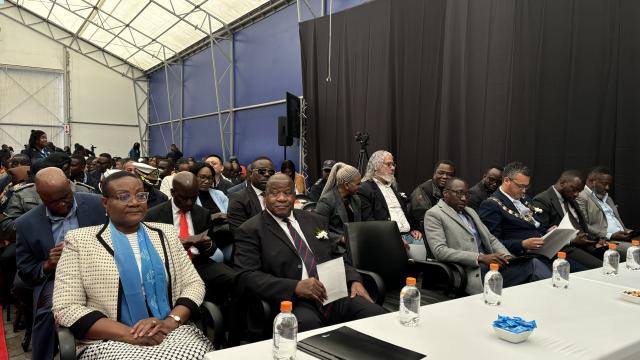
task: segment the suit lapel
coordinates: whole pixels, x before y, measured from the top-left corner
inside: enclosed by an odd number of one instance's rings
[[[472,235],[474,235],[473,234],[469,228],[462,221],[459,217],[457,213],[449,206],[445,203],[441,203],[436,204],[442,209],[444,213],[457,223],[467,232]]]
[[[253,188],[254,187],[248,186],[246,189],[250,204],[251,204],[252,212],[255,214],[259,213],[263,210],[259,199]]]
[[[294,254],[298,257],[298,253],[288,236],[284,232],[284,231],[271,215],[270,215],[266,210],[262,212],[263,219],[265,224],[270,231],[288,247],[289,247]]]
[[[553,187],[550,187],[547,191],[549,196],[551,197],[552,207],[553,205],[558,213],[559,214],[564,214],[564,210],[562,207]]]
[[[336,203],[336,210],[339,216],[343,223],[345,223],[349,222],[348,216],[345,207],[344,203],[336,187],[332,191],[333,197],[334,195],[334,200]]]
[[[311,224],[301,221],[301,216],[296,216],[294,211],[294,216],[298,222],[303,232],[303,234],[307,243],[315,257],[318,264],[322,261],[318,258],[319,252],[318,244],[316,239],[315,230]]]

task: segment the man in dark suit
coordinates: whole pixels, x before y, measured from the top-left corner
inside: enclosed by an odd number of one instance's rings
[[[374,152],[369,160],[366,171],[357,195],[361,198],[362,216],[363,221],[380,220],[388,220],[395,221],[398,226],[403,241],[407,250],[412,250],[410,245],[415,245],[416,249],[425,249],[419,223],[410,223],[410,217],[407,211],[407,196],[403,193],[399,193],[396,188],[395,169],[395,164],[392,153],[382,150]],[[414,254],[410,252],[409,258],[424,257],[424,254]]]
[[[112,159],[110,154],[106,153],[101,153],[96,160],[96,164],[94,170],[88,173],[87,174],[86,184],[90,186],[94,189],[99,192],[99,184],[102,179],[102,175],[109,169],[111,169],[112,165]]]
[[[271,176],[275,174],[275,168],[270,158],[266,157],[257,157],[251,164],[250,172],[248,176],[249,183],[244,189],[234,193],[229,196],[229,203],[227,211],[227,217],[231,231],[234,231],[247,220],[264,210],[264,198],[263,194],[265,190],[267,182]]]
[[[77,228],[102,224],[106,219],[100,196],[87,193],[73,193],[70,182],[60,169],[51,167],[40,170],[36,176],[36,187],[42,203],[16,220],[17,238],[17,264],[19,277],[33,288],[34,322],[32,335],[34,359],[52,359],[55,351],[55,324],[51,310],[56,266],[64,246],[64,237],[67,232]]]
[[[468,206],[472,208],[477,212],[481,203],[495,192],[498,186],[500,186],[502,182],[502,176],[503,168],[496,165],[491,165],[486,170],[481,181],[475,184],[469,191],[469,195]]]
[[[530,169],[520,162],[513,162],[505,166],[503,174],[503,181],[500,187],[487,199],[482,202],[479,211],[480,218],[494,236],[499,239],[511,253],[517,256],[526,255],[528,251],[542,248],[544,244],[543,236],[548,230],[541,225],[539,214],[543,211],[532,205],[525,194],[530,182]],[[581,271],[590,268],[577,261],[574,257],[568,256],[567,260],[571,263],[571,271]],[[549,264],[551,259],[542,257]]]
[[[221,157],[215,154],[211,154],[206,157],[204,161],[208,164],[212,166],[215,172],[214,177],[213,188],[221,191],[226,195],[229,188],[233,187],[234,184],[228,179],[224,177],[222,173],[224,169],[223,161]]]
[[[576,199],[584,187],[581,174],[575,170],[567,170],[562,173],[554,185],[535,196],[532,202],[534,206],[538,207],[542,210],[538,217],[543,228],[547,228],[559,225],[565,215],[569,218],[573,227],[579,231],[575,239],[572,240],[570,245],[564,249],[570,257],[577,259],[580,262],[586,264],[591,268],[595,268],[601,266],[604,253],[607,249],[606,241],[595,238],[589,238],[586,230],[587,226],[584,217],[577,204]],[[626,258],[626,253],[621,255],[622,259]],[[584,251],[578,251],[575,249],[581,249]]]
[[[326,229],[326,221],[316,214],[300,210],[293,210],[295,195],[294,183],[288,175],[278,174],[270,178],[266,187],[266,210],[248,220],[236,230],[234,261],[244,292],[251,297],[263,299],[274,306],[284,300],[292,300],[294,305],[293,312],[298,320],[299,331],[304,331],[332,324],[383,314],[385,310],[372,303],[367,292],[362,285],[362,279],[355,269],[345,262],[347,284],[350,290],[350,296],[335,301],[325,306],[321,305],[327,297],[325,288],[317,276],[316,264],[332,260],[331,242],[320,235],[322,230]]]
[[[193,264],[206,286],[207,294],[215,303],[220,304],[224,303],[234,285],[236,272],[228,266],[223,263],[214,262],[210,257],[215,252],[216,247],[212,240],[212,219],[208,210],[195,204],[199,190],[196,176],[190,172],[185,171],[174,175],[171,193],[171,199],[148,210],[145,221],[173,224],[176,228],[185,248],[191,255]],[[204,232],[208,232],[206,237],[199,237]]]

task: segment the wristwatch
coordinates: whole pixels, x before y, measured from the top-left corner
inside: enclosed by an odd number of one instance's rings
[[[182,321],[180,317],[180,316],[172,314],[169,314],[168,317],[170,317],[178,323],[178,326],[182,325]]]

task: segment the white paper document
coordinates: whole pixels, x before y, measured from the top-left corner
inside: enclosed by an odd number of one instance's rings
[[[323,306],[334,301],[348,296],[344,263],[343,257],[340,257],[317,265],[317,271],[319,280],[325,288],[327,293],[327,299],[323,304]]]
[[[568,214],[565,214],[561,222],[556,229],[544,235],[543,238],[545,241],[544,246],[540,249],[528,251],[531,253],[543,255],[550,259],[554,257],[560,249],[569,244],[570,241],[575,238],[575,237],[579,230],[574,229],[568,216]]]

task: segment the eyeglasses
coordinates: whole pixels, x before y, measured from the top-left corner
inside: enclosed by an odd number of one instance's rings
[[[470,192],[461,190],[457,191],[448,189],[445,191],[447,191],[453,194],[458,198],[462,198],[463,197],[467,198],[469,197],[469,193]]]
[[[394,162],[385,162],[382,164],[389,168],[394,167],[396,167],[396,163]]]
[[[136,200],[136,201],[140,203],[146,203],[148,199],[149,195],[149,192],[139,192],[135,194],[135,196],[130,193],[122,193],[116,194],[116,195],[112,197],[124,203],[129,203],[134,196]]]
[[[259,173],[259,174],[263,176],[267,174],[270,176],[274,175],[275,174],[275,170],[274,169],[262,168],[258,168],[253,170]]]
[[[517,186],[520,190],[524,190],[528,189],[530,185],[528,184],[521,184],[516,182],[515,180],[511,179],[510,179],[513,184]]]

